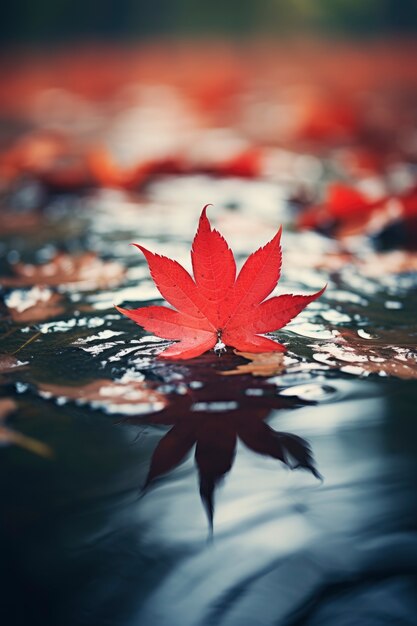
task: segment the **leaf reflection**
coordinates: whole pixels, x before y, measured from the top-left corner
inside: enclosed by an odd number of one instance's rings
[[[250,374],[228,378],[218,375],[218,358],[211,355],[206,355],[194,360],[191,368],[182,370],[188,393],[178,394],[172,393],[165,409],[153,415],[124,418],[121,423],[142,425],[149,424],[173,426],[160,440],[153,453],[147,477],[143,489],[143,495],[157,479],[173,470],[182,463],[195,446],[195,462],[198,470],[200,495],[212,531],[214,511],[214,496],[216,488],[233,466],[238,440],[255,453],[276,459],[292,470],[299,468],[309,471],[317,478],[322,478],[316,468],[311,449],[307,441],[294,434],[274,430],[265,421],[273,410],[286,410],[309,404],[295,397],[285,397],[277,395],[277,387],[264,379],[254,379]],[[236,367],[239,358],[231,354],[222,357],[222,366]]]

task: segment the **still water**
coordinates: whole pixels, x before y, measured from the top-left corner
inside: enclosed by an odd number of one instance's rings
[[[19,365],[4,377],[2,391],[19,404],[12,427],[48,445],[52,453],[47,459],[18,447],[3,447],[0,455],[2,612],[6,624],[38,624],[60,626],[296,626],[417,624],[417,466],[416,383],[349,368],[332,367],[320,352],[343,328],[368,338],[387,328],[400,349],[415,317],[415,285],[410,277],[373,280],[348,267],[334,273],[312,269],[308,260],[330,246],[324,236],[291,233],[288,207],[278,186],[252,181],[218,180],[192,176],[159,180],[149,187],[146,201],[111,191],[89,193],[75,202],[73,196],[54,197],[45,208],[42,227],[31,238],[15,235],[5,238],[2,251],[27,263],[46,263],[60,247],[73,254],[88,250],[128,271],[107,285],[59,285],[60,311],[51,319],[20,325],[2,341],[2,351],[17,354]],[[166,343],[147,334],[113,310],[113,303],[129,307],[160,301],[143,259],[128,242],[138,241],[189,266],[189,248],[202,204],[215,203],[210,215],[241,260],[272,237],[279,223],[284,222],[283,277],[277,292],[312,292],[328,282],[328,291],[279,334],[296,366],[291,372],[263,377],[221,374],[246,362],[230,350],[219,358],[211,352],[191,361],[164,363],[154,358]],[[26,286],[5,286],[5,301],[24,311],[26,302],[37,295]]]

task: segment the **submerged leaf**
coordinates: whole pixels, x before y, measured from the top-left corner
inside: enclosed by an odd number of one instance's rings
[[[76,402],[80,404],[90,404],[94,408],[101,408],[111,413],[124,412],[141,412],[141,410],[158,411],[164,408],[167,403],[165,396],[153,390],[143,381],[114,381],[102,378],[81,386],[72,386],[43,383],[39,385],[40,395],[45,398],[59,398]]]

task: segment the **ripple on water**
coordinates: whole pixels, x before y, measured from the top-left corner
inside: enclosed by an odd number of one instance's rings
[[[326,328],[324,325],[316,324],[310,322],[306,322],[300,323],[294,321],[290,323],[287,327],[288,330],[294,333],[308,338],[325,339],[331,339],[337,336],[337,331]]]
[[[292,386],[279,392],[279,395],[288,397],[295,396],[303,400],[319,402],[328,401],[335,401],[337,398],[337,389],[329,385],[313,383]]]

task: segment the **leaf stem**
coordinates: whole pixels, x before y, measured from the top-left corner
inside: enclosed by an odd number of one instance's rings
[[[14,352],[11,354],[15,355],[32,342],[41,335],[41,331],[39,331],[29,339]]]

